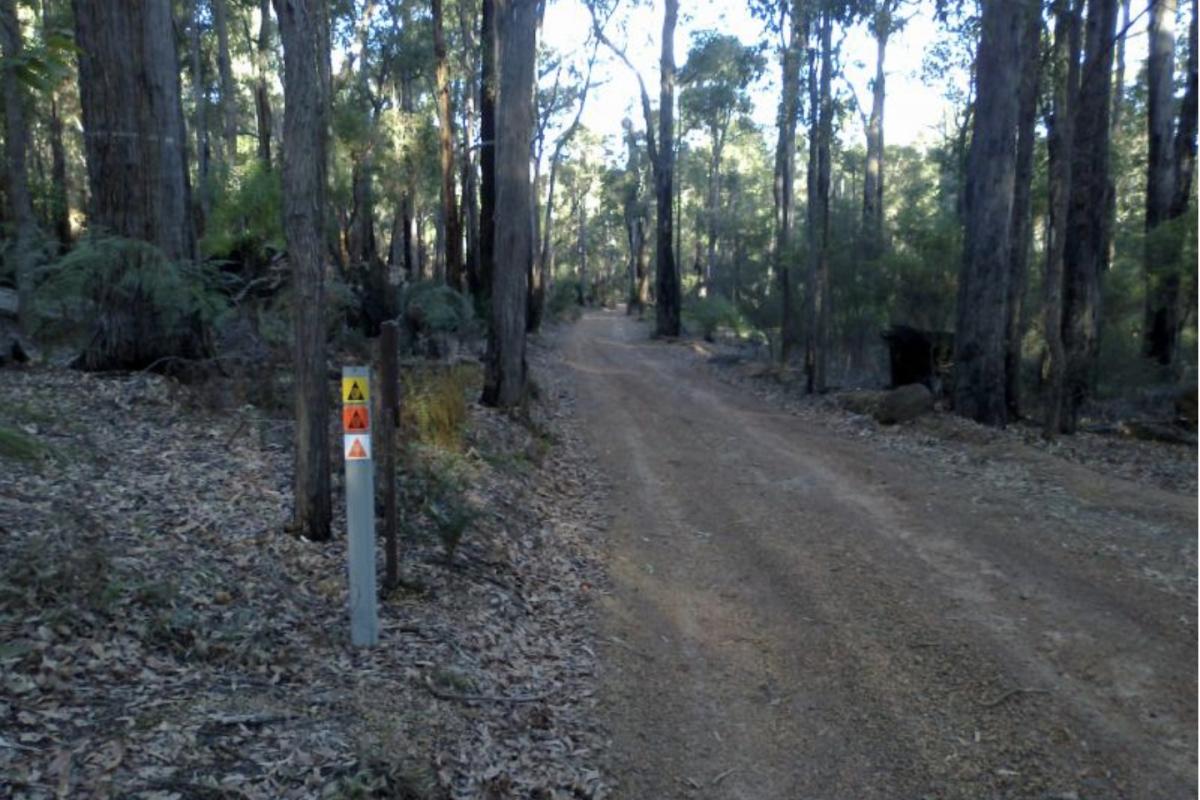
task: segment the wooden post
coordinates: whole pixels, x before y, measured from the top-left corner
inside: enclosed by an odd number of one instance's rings
[[[395,589],[399,582],[398,567],[399,558],[397,529],[398,519],[396,480],[396,433],[399,422],[398,376],[397,363],[398,324],[394,319],[382,323],[379,342],[380,406],[378,446],[382,468],[381,477],[383,484],[384,526],[386,557],[385,588],[389,590]]]

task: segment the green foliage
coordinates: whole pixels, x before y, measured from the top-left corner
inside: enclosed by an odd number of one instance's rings
[[[415,494],[419,499],[419,510],[422,517],[432,528],[442,545],[448,562],[452,562],[456,551],[466,533],[478,518],[478,511],[467,501],[466,492],[468,481],[465,462],[457,455],[433,448],[418,448],[410,450],[405,469],[404,481],[406,492]]]
[[[469,415],[468,398],[480,389],[482,378],[479,365],[465,362],[445,367],[433,365],[411,369],[403,378],[402,423],[409,438],[430,446],[453,452],[461,451]]]
[[[282,190],[280,176],[254,159],[236,176],[228,190],[218,197],[208,221],[207,231],[200,243],[201,251],[211,257],[257,263],[266,263],[272,251],[281,251],[285,248],[282,224]]]
[[[553,320],[576,320],[581,316],[582,309],[578,301],[578,282],[571,280],[560,279],[554,285],[546,300],[546,313]]]
[[[685,320],[696,326],[707,341],[712,341],[717,331],[722,328],[727,328],[739,334],[747,327],[744,319],[734,304],[722,295],[714,294],[706,297],[689,299],[684,305],[683,312]]]
[[[412,333],[467,333],[474,319],[474,308],[470,297],[436,281],[422,281],[410,285],[401,292],[400,303],[402,316]]]
[[[79,242],[69,254],[38,271],[35,301],[40,315],[65,327],[80,326],[77,330],[87,330],[94,319],[131,308],[148,308],[156,319],[157,333],[165,339],[175,336],[183,337],[197,323],[208,329],[228,310],[228,300],[222,289],[224,280],[218,269],[202,263],[170,260],[157,248],[144,241],[94,233]]]
[[[35,462],[41,459],[45,452],[44,447],[35,439],[16,429],[0,426],[0,459],[28,462]]]

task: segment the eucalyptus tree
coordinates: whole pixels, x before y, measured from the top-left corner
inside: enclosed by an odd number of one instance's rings
[[[32,334],[33,286],[37,225],[31,200],[26,162],[29,134],[27,88],[21,77],[23,54],[22,31],[15,0],[0,0],[0,47],[3,57],[4,137],[5,145],[8,211],[13,231],[11,251],[18,292],[18,319],[23,333]]]
[[[721,165],[723,152],[731,125],[737,118],[750,112],[749,85],[759,77],[766,63],[757,48],[744,45],[736,36],[709,31],[696,33],[686,62],[679,75],[681,109],[704,129],[709,138],[709,167],[705,221],[707,248],[703,274],[702,295],[712,283],[718,244],[718,220],[721,191]]]
[[[325,333],[324,242],[328,114],[331,81],[329,20],[325,0],[275,0],[284,55],[283,201],[288,257],[292,272],[294,360],[296,401],[296,446],[294,466],[294,532],[316,540],[327,540],[331,533],[329,430],[329,407]]]
[[[1108,196],[1114,190],[1111,182],[1110,123],[1113,49],[1117,15],[1117,0],[1087,0],[1087,16],[1082,38],[1083,54],[1074,110],[1071,179],[1065,234],[1063,289],[1063,340],[1066,360],[1065,387],[1061,423],[1064,432],[1075,432],[1082,406],[1091,393],[1098,357],[1101,304],[1101,277],[1108,267],[1108,244],[1111,235]]]
[[[1175,115],[1175,38],[1173,29],[1177,10],[1176,0],[1157,0],[1150,9],[1149,48],[1147,63],[1147,117],[1148,153],[1146,174],[1144,274],[1146,290],[1143,334],[1145,355],[1158,364],[1169,367],[1175,359],[1181,324],[1181,290],[1184,270],[1192,266],[1182,264],[1182,228],[1178,221],[1188,212],[1196,146],[1197,91],[1196,86],[1196,1],[1191,4],[1184,97]]]
[[[529,153],[533,124],[532,98],[536,55],[537,0],[496,0],[497,65],[499,74],[496,114],[496,212],[490,324],[483,402],[489,405],[512,409],[524,399],[526,379],[525,340],[528,269],[533,253],[531,217],[532,201],[529,168]]]
[[[968,155],[965,239],[962,267],[960,272],[955,343],[955,410],[960,414],[990,425],[1006,424],[1006,333],[1011,262],[1013,203],[1016,167],[1016,135],[1019,105],[1023,16],[1027,3],[1002,0],[983,0],[981,7],[981,34],[976,61],[976,102],[971,147]]]
[[[674,53],[674,36],[678,18],[679,0],[664,0],[664,13],[660,44],[659,77],[660,86],[657,129],[645,80],[622,49],[616,45],[604,34],[595,6],[589,4],[593,17],[594,33],[634,74],[638,81],[641,104],[644,120],[647,149],[653,170],[656,204],[656,335],[661,336],[679,336],[681,329],[681,285],[673,239],[674,213],[674,193],[673,188],[675,161],[675,101],[676,69]]]

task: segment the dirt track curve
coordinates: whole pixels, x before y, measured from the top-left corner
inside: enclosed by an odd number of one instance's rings
[[[1196,500],[1103,476],[1061,461],[1039,467],[1076,513],[1050,514],[1015,492],[945,478],[933,466],[806,423],[718,381],[676,345],[648,341],[646,327],[613,311],[587,314],[570,332],[566,359],[576,374],[584,426],[597,457],[614,482],[610,592],[602,602],[603,697],[615,751],[613,767],[621,798],[729,798],[737,800],[887,798],[1182,798],[1196,796]]]

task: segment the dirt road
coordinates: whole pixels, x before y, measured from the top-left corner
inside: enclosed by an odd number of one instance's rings
[[[1196,498],[1154,490],[1067,465],[1043,464],[1033,472],[1056,487],[1054,512],[1011,490],[944,478],[931,464],[805,423],[715,379],[678,345],[650,342],[645,327],[615,312],[596,312],[572,327],[566,357],[578,380],[580,411],[591,445],[614,482],[610,592],[603,601],[604,703],[614,740],[616,776],[622,798],[736,798],[740,800],[875,798],[1182,798],[1196,795]]]

